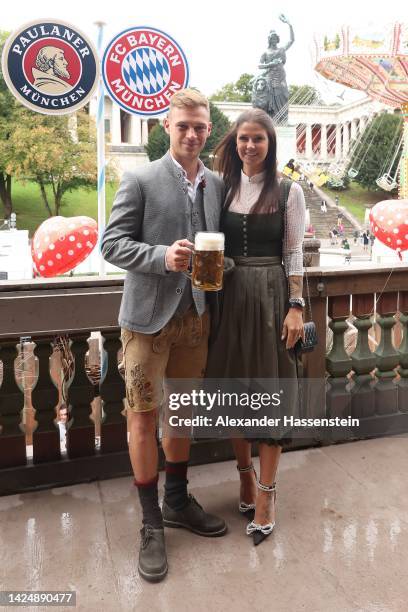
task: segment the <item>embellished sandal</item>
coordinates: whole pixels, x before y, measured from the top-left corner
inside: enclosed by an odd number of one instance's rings
[[[239,512],[243,515],[250,520],[253,520],[255,512],[255,503],[246,504],[246,502],[240,501],[238,507]],[[238,473],[244,473],[249,472],[253,470],[254,472],[256,482],[258,485],[257,475],[253,463],[250,464],[250,465],[244,468],[237,467]]]
[[[271,534],[275,526],[275,522],[262,525],[255,523],[253,519],[247,526],[246,531],[247,535],[252,535],[254,545],[256,546],[259,544]],[[270,486],[262,485],[258,480],[257,484],[258,488],[263,491],[271,494],[271,500],[273,495],[274,503],[276,500],[276,481]]]

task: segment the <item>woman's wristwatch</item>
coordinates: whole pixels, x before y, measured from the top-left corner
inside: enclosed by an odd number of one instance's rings
[[[304,298],[300,297],[298,298],[290,298],[289,301],[289,307],[292,308],[297,308],[303,310],[305,306],[305,302]]]

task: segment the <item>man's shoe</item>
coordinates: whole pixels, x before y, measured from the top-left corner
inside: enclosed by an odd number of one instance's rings
[[[185,528],[198,535],[210,537],[215,537],[224,535],[227,531],[227,527],[224,520],[214,515],[205,512],[201,506],[192,495],[188,495],[188,505],[181,510],[174,510],[169,507],[165,501],[163,501],[162,513],[164,526],[176,528],[180,527]]]
[[[139,556],[139,562],[138,569],[139,573],[146,581],[153,582],[159,582],[166,576],[168,569],[163,528],[154,528],[146,523],[140,531],[141,535],[141,542]]]

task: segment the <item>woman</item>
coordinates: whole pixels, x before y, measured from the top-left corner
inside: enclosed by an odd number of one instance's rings
[[[235,269],[226,277],[220,326],[209,355],[207,374],[209,378],[295,379],[297,375],[296,357],[291,349],[303,334],[303,312],[304,302],[302,298],[303,264],[302,245],[305,222],[305,203],[302,189],[295,183],[285,178],[278,177],[276,155],[276,135],[271,118],[261,109],[251,109],[242,113],[232,128],[216,149],[217,168],[222,174],[228,190],[220,229],[226,234],[226,255],[235,259]],[[241,438],[232,440],[241,482],[239,511],[253,519],[247,528],[248,535],[253,535],[254,545],[258,544],[271,533],[275,524],[275,479],[282,446],[288,440],[268,438],[259,440],[260,476],[258,481],[251,460],[251,442]],[[295,392],[292,402],[297,402]]]

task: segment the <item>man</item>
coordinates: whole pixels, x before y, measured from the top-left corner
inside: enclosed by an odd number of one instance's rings
[[[60,445],[61,451],[66,451],[66,435],[68,419],[68,409],[66,405],[62,404],[58,412],[58,423],[60,435]]]
[[[342,245],[346,252],[345,255],[345,263],[351,264],[351,250],[350,245],[346,237],[343,241]]]
[[[187,494],[187,466],[189,455],[190,439],[163,436],[162,445],[166,458],[165,493],[162,512],[158,504],[158,451],[156,439],[156,416],[162,400],[163,378],[202,378],[206,364],[209,324],[209,316],[205,293],[192,288],[191,283],[183,273],[189,266],[193,236],[199,230],[218,230],[223,191],[221,180],[203,166],[199,156],[211,131],[208,99],[195,90],[186,89],[178,92],[171,98],[170,111],[163,124],[170,137],[170,149],[163,158],[124,175],[115,199],[110,220],[102,240],[102,251],[106,260],[127,270],[119,318],[122,334],[125,374],[130,456],[143,513],[142,541],[139,556],[139,574],[148,581],[159,581],[167,574],[167,563],[163,526],[184,527],[202,536],[221,536],[227,531],[224,520],[205,512],[192,496]]]
[[[47,94],[61,94],[71,89],[70,83],[65,80],[70,78],[70,74],[67,69],[68,63],[65,58],[63,50],[53,46],[44,46],[39,51],[36,58],[36,67],[31,69],[34,80],[33,86],[40,89]]]

